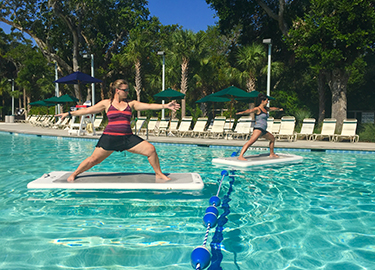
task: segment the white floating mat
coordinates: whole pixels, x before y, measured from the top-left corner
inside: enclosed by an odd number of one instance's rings
[[[200,175],[196,173],[175,173],[165,174],[172,179],[166,182],[158,183],[155,180],[155,174],[151,173],[146,173],[96,172],[86,172],[79,175],[74,182],[68,182],[67,179],[72,173],[67,171],[54,171],[43,176],[27,184],[27,188],[32,189],[96,189],[137,190],[202,190],[204,185]]]
[[[240,167],[244,168],[264,166],[279,165],[290,163],[299,163],[303,161],[303,157],[297,155],[285,154],[276,154],[280,157],[276,158],[270,158],[268,153],[262,154],[246,156],[245,155],[246,161],[238,160],[238,156],[232,157],[218,158],[214,158],[212,161],[213,164],[220,165],[227,165],[235,167]]]

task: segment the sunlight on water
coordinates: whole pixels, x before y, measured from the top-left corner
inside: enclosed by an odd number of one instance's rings
[[[52,190],[40,192],[26,189],[27,183],[50,171],[73,170],[93,151],[97,141],[38,137],[0,133],[1,156],[0,169],[0,269],[187,269],[191,269],[190,256],[194,248],[202,244],[206,229],[202,221],[209,198],[217,192],[221,169],[211,165],[211,158],[229,156],[235,149],[186,146],[156,145],[164,172],[198,172],[206,184],[203,192],[131,192],[117,191],[95,192]],[[375,253],[375,175],[374,170],[375,156],[370,154],[335,154],[308,152],[293,152],[304,157],[304,163],[287,166],[249,171],[236,171],[231,191],[229,181],[224,182],[219,196],[227,199],[227,212],[220,208],[222,233],[216,227],[210,231],[207,246],[214,256],[211,269],[257,269],[261,270],[290,269],[323,269],[327,270],[358,269],[374,269]],[[145,157],[128,153],[115,153],[91,171],[106,171],[153,172]]]

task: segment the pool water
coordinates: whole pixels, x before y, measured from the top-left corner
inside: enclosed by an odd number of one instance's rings
[[[190,263],[190,256],[195,247],[202,245],[206,230],[202,222],[209,198],[218,191],[221,168],[210,165],[212,158],[228,156],[239,148],[214,148],[155,144],[164,172],[198,172],[206,184],[203,192],[91,192],[58,190],[41,192],[26,189],[27,183],[50,171],[65,170],[74,170],[84,158],[91,154],[96,144],[95,140],[66,139],[51,137],[41,137],[0,133],[0,269],[158,269],[193,269]],[[224,181],[218,197],[225,198],[224,208],[219,208],[222,223],[209,231],[207,246],[214,256],[210,269],[260,269],[265,270],[288,269],[313,269],[338,270],[375,269],[375,154],[303,152],[288,152],[304,156],[304,163],[280,167],[249,171],[235,171],[234,182]],[[128,153],[115,153],[91,171],[108,171],[153,172],[145,157]],[[261,150],[251,150],[254,154],[266,152]]]

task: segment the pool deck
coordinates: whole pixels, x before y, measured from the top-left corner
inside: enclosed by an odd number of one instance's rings
[[[299,140],[293,142],[289,142],[285,140],[276,141],[275,146],[275,152],[278,149],[309,149],[313,151],[338,150],[349,151],[368,151],[375,152],[375,143],[361,142],[354,143],[346,142],[313,141]],[[0,132],[4,132],[25,134],[29,134],[45,136],[70,137],[98,139],[102,133],[98,131],[96,136],[89,135],[81,136],[70,136],[67,130],[37,127],[27,123],[8,123],[0,122]],[[241,147],[246,141],[242,139],[218,139],[196,138],[184,138],[178,137],[161,135],[163,136],[149,136],[148,139],[144,136],[140,136],[150,142],[180,144],[190,144],[204,146],[216,145],[219,146],[232,146]],[[268,141],[261,139],[253,144],[252,148],[268,148]]]

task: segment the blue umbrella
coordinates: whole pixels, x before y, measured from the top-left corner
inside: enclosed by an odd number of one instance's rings
[[[97,83],[101,83],[102,81],[84,73],[78,71],[54,81],[55,83],[74,84],[78,84]]]

